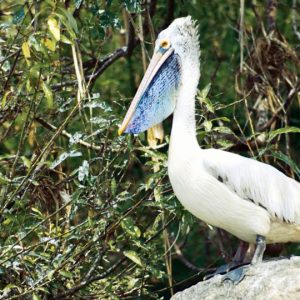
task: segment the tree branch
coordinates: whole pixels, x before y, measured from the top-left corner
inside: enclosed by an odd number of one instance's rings
[[[99,146],[92,144],[86,142],[80,139],[75,143],[82,145],[86,148],[91,149],[98,151],[102,151],[103,147],[103,145]],[[57,127],[49,123],[40,117],[35,117],[34,120],[41,124],[44,127],[54,132],[57,130]],[[66,137],[69,139],[73,138],[72,137],[72,135],[65,130],[62,130],[60,133],[61,135]]]

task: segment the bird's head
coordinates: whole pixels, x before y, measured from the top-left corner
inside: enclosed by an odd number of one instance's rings
[[[198,31],[195,22],[189,17],[175,19],[170,26],[159,34],[155,44],[154,53],[147,70],[143,78],[119,130],[119,134],[126,133],[140,133],[161,122],[169,116],[174,111],[182,78],[184,68],[189,67],[194,68],[193,64],[198,66],[198,59],[200,52],[198,38]]]

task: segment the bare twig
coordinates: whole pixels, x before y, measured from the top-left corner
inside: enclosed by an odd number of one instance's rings
[[[271,127],[272,124],[279,118],[279,114],[283,111],[286,112],[290,107],[295,96],[296,96],[300,89],[300,79],[299,79],[294,88],[291,90],[284,103],[281,107],[278,108],[266,125],[259,129],[262,131],[263,131]]]
[[[295,34],[300,41],[300,32],[298,30],[297,22],[296,18],[297,10],[297,0],[293,0],[292,11],[292,26]]]
[[[97,150],[95,151],[100,151],[103,149],[103,145],[100,146],[88,143],[80,139],[77,139],[79,140],[75,142],[83,146],[88,149]],[[44,127],[54,132],[57,130],[57,127],[51,124],[45,120],[40,117],[35,117],[35,119],[34,120],[41,124]],[[63,136],[64,136],[69,139],[73,138],[72,137],[72,135],[65,130],[62,130],[60,134]]]
[[[175,252],[179,260],[188,268],[194,271],[196,271],[198,272],[203,270],[203,268],[200,268],[196,266],[187,259],[183,254],[178,244],[176,243],[175,242],[174,249],[175,247]]]
[[[244,7],[245,5],[244,0],[240,0],[240,26],[239,31],[240,49],[240,71],[242,74],[243,69],[244,55]]]
[[[90,80],[94,80],[98,77],[111,65],[118,59],[122,57],[126,57],[128,48],[126,45],[125,47],[119,48],[115,50],[115,51],[99,61],[95,59],[93,59],[83,64],[83,66],[87,65],[91,65],[92,66],[98,63],[99,65],[95,72],[91,75],[86,75],[85,78],[86,81]],[[65,81],[65,82],[53,85],[51,87],[54,91],[58,91],[67,86],[71,86],[77,83],[77,80],[71,80],[69,81]]]
[[[277,8],[278,4],[277,0],[267,0],[267,17],[268,31],[269,33],[275,30],[276,28],[276,20]]]

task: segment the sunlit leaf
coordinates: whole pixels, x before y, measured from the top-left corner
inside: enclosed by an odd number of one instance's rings
[[[273,139],[279,135],[289,133],[300,133],[300,128],[294,127],[286,127],[282,128],[272,131],[269,133],[268,142],[272,141]]]
[[[47,22],[49,30],[57,42],[58,41],[60,40],[60,26],[58,22],[55,18],[51,17],[49,17]]]
[[[47,104],[48,108],[52,108],[53,106],[53,95],[52,91],[45,81],[42,81],[42,88],[44,92],[47,102]]]
[[[89,176],[89,165],[88,161],[84,160],[81,166],[79,167],[78,172],[78,179],[79,181],[83,181],[85,178]]]
[[[31,57],[30,50],[30,48],[28,42],[24,42],[22,45],[22,51],[25,58],[27,59]]]
[[[122,228],[130,235],[134,237],[140,237],[141,233],[140,229],[135,225],[132,219],[133,218],[128,217],[126,218],[124,218],[121,223]]]
[[[35,293],[33,293],[32,296],[32,300],[41,300],[41,298]]]
[[[206,99],[211,88],[211,83],[208,83],[201,91],[200,89],[199,95],[200,99]]]
[[[53,169],[57,167],[59,165],[65,160],[70,157],[78,157],[82,156],[82,153],[78,151],[74,150],[69,151],[71,152],[65,152],[60,155],[51,165],[50,168]]]
[[[71,272],[63,270],[60,270],[59,272],[63,277],[68,278],[72,278],[73,276],[73,274]]]
[[[23,162],[27,169],[29,169],[31,165],[31,163],[30,159],[26,158],[28,157],[22,156],[21,157],[21,158]]]
[[[123,254],[135,263],[140,266],[143,267],[143,264],[141,259],[135,251],[130,250],[128,251],[124,251]]]
[[[66,44],[72,44],[72,41],[65,36],[66,35],[61,35],[61,40],[60,38],[61,42],[62,42]]]
[[[210,120],[207,120],[203,122],[203,125],[206,132],[210,132],[212,130],[213,124]]]
[[[2,108],[4,108],[6,104],[6,102],[8,95],[12,92],[10,91],[6,91],[3,96],[2,101]]]
[[[56,40],[54,39],[44,38],[46,39],[42,39],[42,43],[51,51],[54,52],[56,48]]]
[[[39,217],[43,217],[43,214],[42,213],[38,208],[32,207],[31,210],[39,215]]]

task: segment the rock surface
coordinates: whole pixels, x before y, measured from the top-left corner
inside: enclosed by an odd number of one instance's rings
[[[247,270],[244,278],[240,283],[235,285],[230,280],[223,281],[223,276],[218,275],[209,280],[197,284],[181,292],[176,293],[170,300],[203,300],[228,299],[233,300],[237,299],[242,300],[280,300],[284,299],[295,300],[300,299],[300,257],[292,257],[292,258],[264,262],[255,266],[250,266]]]

